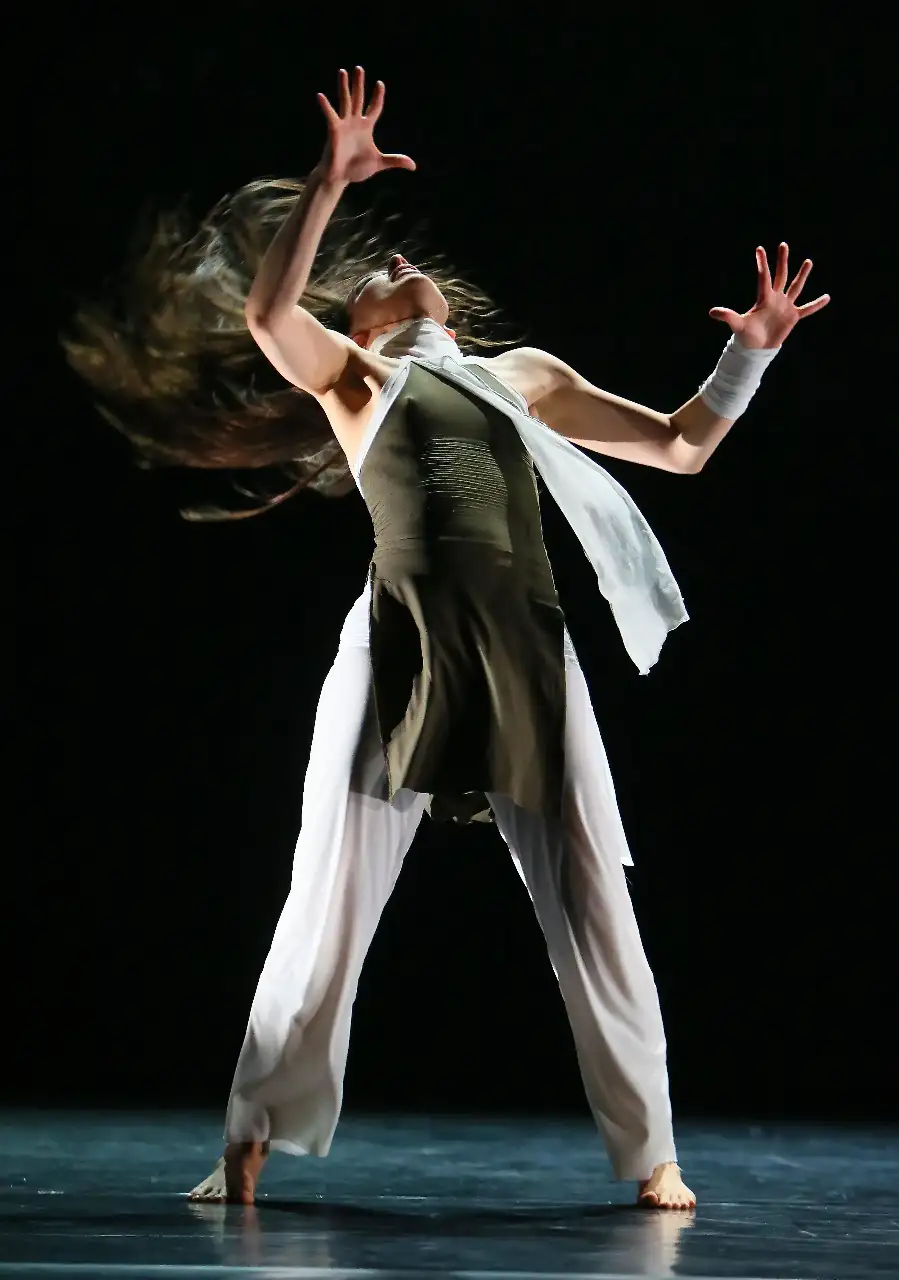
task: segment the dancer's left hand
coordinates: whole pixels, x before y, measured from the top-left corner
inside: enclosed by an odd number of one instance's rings
[[[818,312],[830,302],[830,296],[826,294],[802,306],[797,306],[796,302],[812,268],[811,260],[804,261],[792,283],[787,288],[788,266],[788,245],[782,242],[779,247],[774,278],[772,283],[767,257],[763,247],[756,249],[758,287],[756,303],[748,312],[741,314],[725,308],[713,308],[709,313],[712,318],[727,323],[733,332],[739,335],[740,341],[746,348],[771,348],[780,346],[798,321]]]

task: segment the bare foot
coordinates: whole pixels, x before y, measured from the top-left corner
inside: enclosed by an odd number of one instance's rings
[[[221,1158],[210,1175],[188,1193],[188,1199],[192,1201],[219,1202],[224,1202],[226,1195],[225,1166],[224,1158]]]
[[[661,1164],[654,1169],[649,1179],[642,1181],[638,1184],[637,1202],[641,1207],[683,1210],[693,1209],[696,1205],[696,1198],[690,1189],[684,1184],[678,1164],[672,1162]]]
[[[188,1193],[188,1198],[193,1201],[254,1205],[256,1185],[269,1150],[268,1142],[228,1143],[223,1157],[218,1163],[210,1176]]]

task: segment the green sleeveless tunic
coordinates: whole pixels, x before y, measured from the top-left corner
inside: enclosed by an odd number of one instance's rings
[[[543,540],[536,482],[531,460],[513,423],[500,411],[413,361],[405,382],[373,438],[360,469],[360,485],[374,525],[375,549],[371,567],[370,645],[375,709],[386,760],[390,798],[404,787],[430,795],[430,816],[463,822],[491,817],[486,792],[504,793],[526,809],[557,816],[561,813],[565,703],[563,620]]]

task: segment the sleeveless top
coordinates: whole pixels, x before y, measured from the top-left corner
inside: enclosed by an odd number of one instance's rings
[[[403,787],[429,794],[431,817],[461,821],[489,817],[488,793],[503,793],[525,808],[556,816],[561,814],[565,704],[564,623],[543,541],[535,476],[529,453],[506,415],[423,365],[413,363],[366,446],[357,477],[374,525],[369,634],[375,711],[386,759],[390,799]]]
[[[399,366],[381,389],[355,468],[356,481],[366,450],[402,384],[413,359],[505,413],[519,435],[546,488],[573,531],[596,574],[598,589],[608,602],[627,651],[641,674],[647,674],[657,661],[667,634],[689,618],[682,596],[663,551],[647,521],[626,490],[589,455],[531,415],[522,397],[487,373],[485,360],[464,355],[443,329],[431,319],[411,320],[375,341],[373,350],[400,357]],[[341,635],[341,644],[367,645],[368,587],[350,611]]]
[[[472,817],[487,790],[504,791],[526,806],[544,812],[558,811],[561,798],[564,665],[560,650],[573,655],[559,609],[542,540],[532,466],[536,466],[596,572],[599,589],[610,605],[628,652],[643,675],[656,661],[666,634],[688,618],[681,595],[658,540],[626,491],[594,461],[531,415],[522,397],[495,378],[476,357],[464,357],[447,333],[431,319],[414,319],[378,338],[372,350],[399,357],[399,366],[383,386],[355,464],[354,475],[372,514],[377,544],[366,590],[349,612],[340,643],[371,648],[375,701],[393,796],[404,785],[431,793],[433,816]],[[522,462],[531,476],[531,489],[521,483]],[[516,458],[511,426],[522,447]],[[509,749],[514,736],[524,745]]]

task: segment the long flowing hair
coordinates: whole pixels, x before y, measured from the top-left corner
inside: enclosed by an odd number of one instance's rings
[[[304,488],[336,498],[354,487],[346,460],[317,399],[285,382],[263,356],[248,329],[244,315],[245,300],[269,243],[304,191],[303,181],[263,178],[220,200],[196,226],[182,210],[158,215],[135,238],[124,269],[101,297],[81,304],[61,339],[69,364],[90,387],[100,414],[132,442],[138,464],[144,468],[173,467],[267,471],[266,483],[232,486],[256,505],[234,510],[199,505],[182,511],[186,519],[203,520],[242,518],[269,510]],[[326,326],[347,334],[349,327],[348,299],[360,277],[382,266],[390,249],[381,231],[373,231],[371,214],[332,219],[317,256],[313,275],[300,303]],[[448,301],[458,344],[464,349],[510,345],[486,333],[499,309],[483,291],[458,275],[444,257],[416,257],[418,265],[433,279]]]

